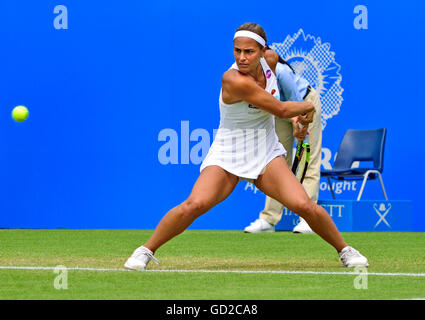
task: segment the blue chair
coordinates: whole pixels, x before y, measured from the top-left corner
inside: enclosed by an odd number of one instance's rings
[[[355,130],[351,129],[347,130],[339,147],[333,168],[330,170],[321,170],[321,176],[327,178],[333,199],[335,199],[335,195],[329,178],[337,180],[364,180],[357,198],[357,202],[361,199],[365,185],[368,180],[372,180],[379,178],[381,186],[385,199],[388,200],[381,174],[383,173],[384,157],[384,152],[387,128],[370,130]],[[354,161],[366,161],[374,164],[361,168],[352,168]]]

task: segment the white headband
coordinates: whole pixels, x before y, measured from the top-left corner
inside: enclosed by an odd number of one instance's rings
[[[240,30],[242,31],[237,31],[234,36],[234,39],[240,37],[245,37],[250,38],[256,41],[264,47],[266,44],[266,42],[262,37],[255,33],[250,31],[244,30]]]

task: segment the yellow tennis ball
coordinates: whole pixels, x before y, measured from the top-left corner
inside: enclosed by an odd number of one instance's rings
[[[29,113],[28,109],[24,106],[17,106],[13,109],[12,113],[12,117],[15,121],[20,122],[21,122],[25,121],[28,117]]]

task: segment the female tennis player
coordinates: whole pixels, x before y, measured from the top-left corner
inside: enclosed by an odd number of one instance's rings
[[[303,187],[292,173],[283,157],[287,153],[276,136],[274,117],[285,118],[298,117],[301,124],[306,125],[312,122],[315,107],[309,102],[280,101],[276,77],[274,70],[278,61],[272,58],[264,59],[267,37],[262,27],[253,23],[247,23],[238,28],[234,36],[234,52],[235,62],[222,78],[222,88],[219,101],[220,113],[220,125],[210,149],[200,168],[201,172],[188,198],[183,202],[169,211],[162,219],[147,242],[135,250],[123,266],[133,270],[144,270],[151,259],[159,263],[154,254],[159,247],[188,228],[194,220],[227,198],[241,179],[250,180],[265,194],[275,199],[306,220],[311,229],[336,249],[344,267],[368,266],[368,260],[356,250],[346,244],[332,220],[324,209],[309,199]]]

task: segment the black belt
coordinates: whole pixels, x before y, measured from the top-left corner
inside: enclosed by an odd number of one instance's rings
[[[305,100],[305,99],[311,91],[312,87],[309,85],[307,88],[305,96],[304,95],[303,100]]]

